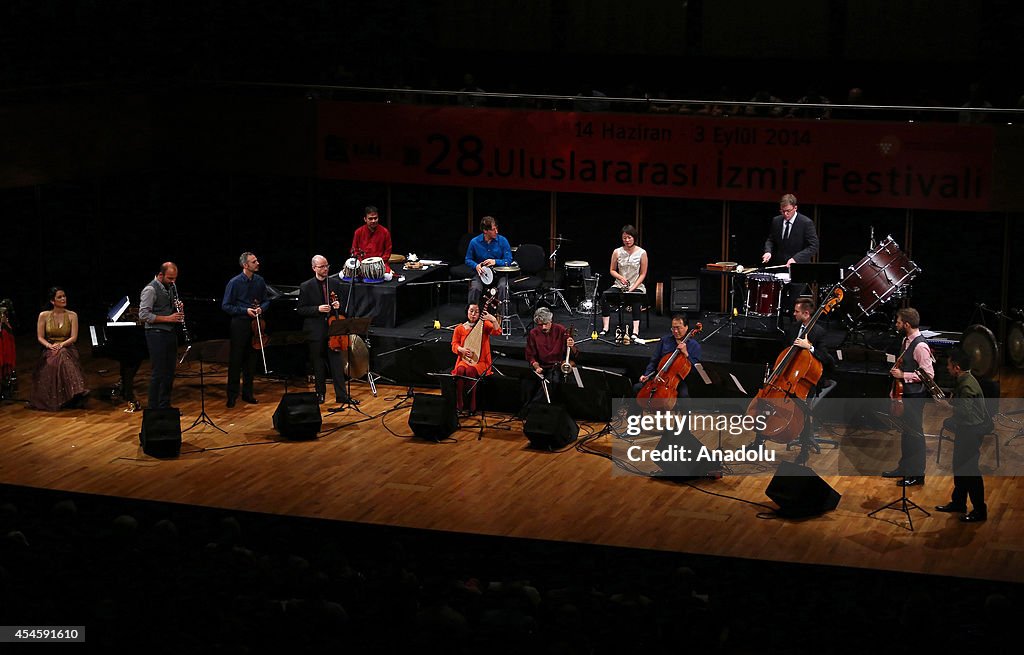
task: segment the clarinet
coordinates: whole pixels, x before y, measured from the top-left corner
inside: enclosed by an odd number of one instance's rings
[[[179,297],[175,283],[171,283],[171,294],[172,304],[175,310],[183,314],[182,322],[181,324],[184,340],[186,344],[191,344],[191,340],[189,332],[188,332],[183,310],[183,304]]]

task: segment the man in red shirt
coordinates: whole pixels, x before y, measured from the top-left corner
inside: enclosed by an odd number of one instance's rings
[[[549,382],[562,383],[565,377],[559,367],[564,362],[567,350],[571,351],[570,360],[575,363],[579,352],[566,327],[553,322],[553,314],[547,307],[539,307],[534,314],[535,327],[529,332],[525,349],[526,360],[535,374],[523,379],[523,401],[530,402],[542,397],[541,380],[546,378]]]
[[[386,268],[390,270],[388,263],[392,252],[392,244],[390,232],[383,226],[379,224],[379,217],[377,208],[373,206],[366,206],[364,214],[364,225],[356,229],[353,238],[350,254],[362,260],[368,257],[381,257],[384,261]]]

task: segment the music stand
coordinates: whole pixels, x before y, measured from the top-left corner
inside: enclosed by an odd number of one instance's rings
[[[200,370],[201,412],[189,428],[181,431],[186,432],[201,424],[208,425],[227,435],[227,431],[216,425],[206,412],[205,405],[204,359],[212,359],[222,361],[226,360],[230,345],[229,340],[220,339],[203,342],[193,343],[182,357],[182,361],[198,361]]]
[[[370,317],[336,319],[328,325],[328,338],[335,336],[360,336],[368,333],[371,321]],[[347,369],[346,380],[346,390],[349,400],[346,404],[351,406],[359,412],[367,416],[367,414],[358,409],[351,393],[351,382],[353,378],[367,376],[373,395],[376,396],[376,388],[367,361],[367,372],[357,376],[353,374],[354,367],[350,355],[351,346],[342,356]]]
[[[906,493],[907,486],[905,482],[909,476],[904,475],[901,479],[904,483],[900,485],[901,487],[901,497],[873,511],[868,513],[867,517],[872,517],[879,512],[888,509],[893,509],[903,512],[907,517],[909,525],[909,531],[914,531],[912,519],[910,512],[911,509],[916,509],[922,512],[927,516],[931,517],[931,514],[912,501],[907,498]],[[910,431],[902,420],[894,417],[887,413],[876,411],[875,414],[888,422],[891,427],[899,431]]]

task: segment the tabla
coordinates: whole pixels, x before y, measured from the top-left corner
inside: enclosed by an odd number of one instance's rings
[[[342,271],[339,275],[343,281],[349,282],[354,277],[358,277],[360,274],[360,266],[358,260],[351,256],[345,263]]]
[[[380,257],[367,257],[362,260],[360,268],[361,275],[364,282],[372,283],[383,282],[386,270],[384,260]]]
[[[591,271],[589,262],[580,260],[574,260],[564,262],[565,277],[567,286],[581,286],[586,278],[591,277]]]
[[[778,315],[784,282],[774,275],[767,273],[755,273],[747,276],[746,283],[747,290],[745,308],[746,316],[767,317]]]
[[[840,284],[848,293],[844,301],[847,312],[855,322],[879,310],[879,306],[888,301],[902,297],[902,289],[922,270],[900,250],[898,244],[889,236],[881,243],[877,249],[867,254],[850,272]]]

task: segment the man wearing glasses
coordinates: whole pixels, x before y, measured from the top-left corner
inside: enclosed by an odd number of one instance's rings
[[[326,368],[324,362],[325,357],[330,367],[336,402],[341,403],[351,402],[344,386],[345,378],[341,353],[328,348],[328,328],[329,318],[340,306],[339,301],[331,297],[332,291],[337,298],[341,298],[342,288],[340,280],[335,276],[329,276],[330,269],[328,260],[320,255],[315,255],[311,261],[314,277],[300,284],[297,313],[304,318],[303,328],[309,347],[309,353],[315,380],[315,387],[319,404],[325,403],[326,385]]]
[[[819,241],[813,221],[808,217],[798,212],[797,198],[792,194],[784,194],[780,200],[780,214],[773,218],[769,234],[765,243],[762,263],[774,266],[785,266],[787,274],[792,263],[808,263],[818,251]],[[796,299],[807,292],[807,284],[797,284],[786,284],[781,300],[781,307],[792,307]]]

